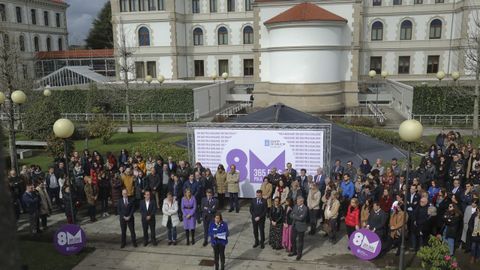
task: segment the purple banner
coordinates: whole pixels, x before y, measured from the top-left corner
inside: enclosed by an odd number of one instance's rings
[[[55,247],[58,252],[64,255],[71,255],[79,253],[86,245],[86,237],[84,232],[80,226],[72,224],[67,224],[58,229],[54,235],[53,241]]]
[[[349,240],[349,246],[352,254],[363,260],[370,260],[376,258],[380,254],[381,248],[381,242],[377,234],[373,232],[366,229],[359,229],[352,233]]]

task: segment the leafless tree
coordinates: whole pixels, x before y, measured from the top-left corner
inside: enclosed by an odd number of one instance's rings
[[[475,81],[474,92],[470,94],[473,95],[474,99],[473,118],[473,133],[477,138],[480,134],[479,127],[479,109],[480,87],[480,18],[478,10],[472,10],[473,24],[472,28],[469,33],[468,40],[468,45],[465,51],[465,68],[467,72],[475,75],[474,79]]]

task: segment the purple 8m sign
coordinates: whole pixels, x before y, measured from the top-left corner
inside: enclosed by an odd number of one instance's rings
[[[359,229],[352,233],[349,239],[349,246],[352,253],[359,258],[363,260],[369,260],[373,259],[379,255],[381,251],[382,245],[381,241],[377,234],[373,232],[366,229]]]
[[[251,150],[249,150],[248,158],[246,153],[239,149],[233,149],[228,152],[226,158],[228,166],[235,165],[240,175],[240,181],[244,181],[248,177],[251,183],[263,183],[263,177],[267,175],[269,169],[274,167],[279,168],[283,168],[285,165],[285,151],[283,151],[271,162],[267,165]],[[250,174],[247,166],[247,162],[250,169]]]
[[[86,245],[86,238],[85,233],[81,227],[77,225],[73,224],[64,225],[55,232],[53,242],[56,249],[60,254],[66,255],[71,255],[79,253]]]

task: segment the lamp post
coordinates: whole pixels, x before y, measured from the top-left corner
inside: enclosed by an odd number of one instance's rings
[[[146,81],[149,86],[153,80],[153,77],[151,75],[147,75],[145,78],[145,82]]]
[[[221,96],[222,98],[221,91],[221,85],[219,81],[219,96],[218,94],[219,98],[219,110],[221,110],[222,106],[222,101]],[[229,74],[227,72],[223,72],[225,73],[221,73],[223,74],[221,75],[225,82],[226,82],[227,78],[228,80]]]
[[[403,224],[402,229],[400,253],[399,268],[401,270],[405,270],[405,237],[407,222],[407,207],[406,203],[410,192],[409,183],[409,178],[411,163],[411,144],[419,140],[422,136],[423,131],[423,127],[421,123],[413,118],[409,120],[405,120],[399,127],[399,135],[402,140],[408,143],[408,150],[406,176],[405,187],[406,189],[404,201],[404,220],[405,224]]]
[[[21,123],[20,110],[20,106],[27,101],[27,97],[24,92],[20,90],[17,90],[10,93],[5,94],[2,92],[0,92],[0,105],[3,105],[3,109],[9,121],[9,129],[10,143],[9,147],[10,153],[11,168],[14,169],[18,172],[18,166],[16,146],[16,141],[15,118],[15,104],[19,106],[19,120]]]
[[[370,70],[368,74],[368,76],[372,79],[372,83],[373,83],[375,78],[377,74],[375,70]],[[378,103],[378,87],[376,87],[376,92],[377,96],[376,94],[377,98],[376,103]],[[377,107],[377,104],[376,105]]]
[[[65,164],[66,176],[65,174],[66,179],[64,180],[68,181],[70,188],[70,206],[72,222],[75,223],[73,204],[73,199],[72,195],[73,191],[73,184],[70,178],[68,164],[68,158],[67,139],[73,135],[75,128],[73,123],[69,119],[61,118],[56,121],[53,126],[53,130],[56,137],[63,139],[64,147]]]
[[[165,77],[163,75],[159,75],[157,78],[158,81],[160,85],[165,81]]]
[[[381,71],[381,77],[383,78],[384,84],[388,75],[388,72],[386,71]],[[378,88],[377,86],[377,100],[376,102],[378,107],[378,97],[379,93]]]
[[[445,88],[444,90],[440,90],[443,92],[443,100],[442,113],[442,117],[446,116],[445,115],[446,106],[447,102],[447,92]],[[441,86],[441,82],[445,77],[446,75],[444,71],[438,71],[435,76],[439,80],[439,84],[437,85]],[[445,123],[444,119],[442,119],[442,130],[444,129]]]
[[[50,89],[51,88],[50,85],[46,85],[44,89],[43,94],[46,98],[47,97],[51,96],[52,93]]]

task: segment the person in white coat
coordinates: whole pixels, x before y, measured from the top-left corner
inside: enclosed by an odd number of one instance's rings
[[[463,228],[462,232],[461,241],[463,242],[466,252],[469,252],[471,248],[471,240],[469,236],[468,238],[468,230],[469,222],[471,217],[475,212],[479,211],[478,209],[477,200],[473,200],[471,205],[467,206],[464,213],[463,220]]]
[[[178,212],[178,204],[174,198],[171,192],[168,192],[167,196],[164,200],[162,210],[163,214],[162,225],[167,228],[168,245],[176,245],[177,236],[176,227],[179,223]]]

